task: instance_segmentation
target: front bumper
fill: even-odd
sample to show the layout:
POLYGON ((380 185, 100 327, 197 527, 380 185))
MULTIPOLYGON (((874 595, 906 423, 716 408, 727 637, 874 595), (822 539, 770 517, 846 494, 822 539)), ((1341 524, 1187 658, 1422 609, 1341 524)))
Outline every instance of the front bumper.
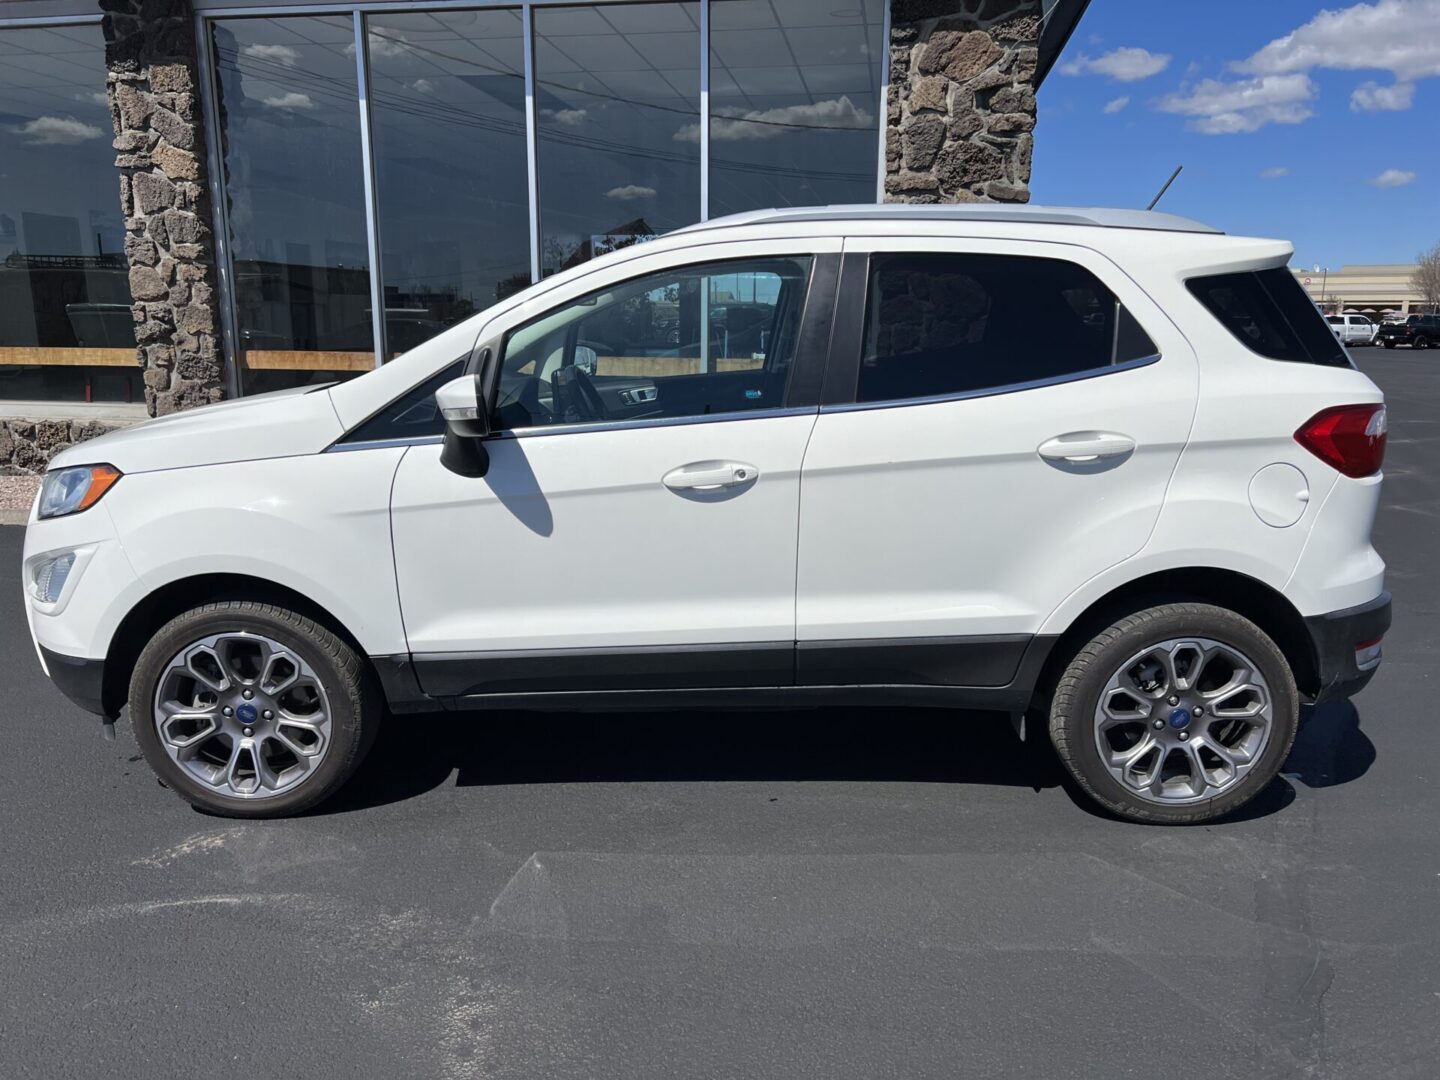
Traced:
POLYGON ((1383 591, 1379 596, 1363 604, 1317 616, 1307 616, 1304 620, 1315 650, 1319 687, 1315 696, 1316 703, 1357 693, 1366 686, 1380 665, 1380 655, 1376 644, 1373 657, 1361 666, 1357 656, 1357 646, 1377 643, 1391 625, 1391 595, 1383 591))
POLYGON ((115 718, 108 714, 103 701, 104 661, 68 656, 39 645, 44 664, 53 683, 64 695, 81 708, 109 719, 115 718))

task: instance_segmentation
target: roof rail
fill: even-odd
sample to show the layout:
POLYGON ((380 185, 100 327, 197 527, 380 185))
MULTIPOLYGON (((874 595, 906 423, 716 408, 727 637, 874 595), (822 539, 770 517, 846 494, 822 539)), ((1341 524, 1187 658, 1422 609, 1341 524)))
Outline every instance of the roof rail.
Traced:
POLYGON ((1222 230, 1185 218, 1162 212, 1126 209, 1065 207, 1003 204, 916 205, 912 204, 853 204, 816 207, 800 207, 757 210, 713 219, 677 230, 681 234, 735 226, 830 221, 894 221, 907 220, 995 222, 1082 226, 1196 233, 1220 234, 1222 230))

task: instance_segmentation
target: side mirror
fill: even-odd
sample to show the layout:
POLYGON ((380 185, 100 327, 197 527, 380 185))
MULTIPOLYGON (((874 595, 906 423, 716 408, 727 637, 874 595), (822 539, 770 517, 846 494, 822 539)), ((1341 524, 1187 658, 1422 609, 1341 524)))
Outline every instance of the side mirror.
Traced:
POLYGON ((490 411, 483 392, 480 374, 472 374, 459 377, 441 386, 435 395, 437 405, 447 425, 440 460, 444 467, 459 475, 472 478, 483 477, 488 471, 490 457, 482 439, 490 433, 490 411))

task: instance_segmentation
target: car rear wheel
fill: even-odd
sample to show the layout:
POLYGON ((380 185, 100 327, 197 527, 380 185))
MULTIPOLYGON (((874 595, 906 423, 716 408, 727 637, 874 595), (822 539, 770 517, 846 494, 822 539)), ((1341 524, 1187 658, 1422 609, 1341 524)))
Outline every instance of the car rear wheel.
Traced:
POLYGON ((1382 343, 1385 349, 1393 349, 1397 346, 1393 339, 1385 339, 1382 343))
POLYGON ((1228 609, 1188 602, 1154 607, 1118 620, 1085 645, 1069 664, 1052 696, 1049 731, 1059 757, 1081 788, 1099 804, 1121 817, 1149 823, 1196 823, 1212 820, 1240 808, 1273 780, 1289 752, 1298 725, 1298 694, 1290 667, 1276 644, 1253 623, 1228 609))
POLYGON ((1427 338, 1419 335, 1414 342, 1414 348, 1418 350, 1428 349, 1430 344, 1427 338))
POLYGON ((153 770, 169 788, 201 810, 225 816, 254 818, 283 816, 306 810, 334 792, 357 768, 378 729, 379 703, 364 662, 346 642, 309 617, 269 604, 231 600, 197 607, 167 622, 142 651, 132 676, 128 705, 135 736, 153 770))

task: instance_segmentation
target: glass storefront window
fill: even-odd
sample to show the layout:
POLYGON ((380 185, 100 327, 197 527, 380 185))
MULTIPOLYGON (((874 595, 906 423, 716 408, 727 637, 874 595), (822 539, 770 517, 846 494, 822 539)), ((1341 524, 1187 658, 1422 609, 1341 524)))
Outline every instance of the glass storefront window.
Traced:
POLYGON ((523 35, 518 9, 374 15, 366 18, 371 94, 371 116, 388 355, 395 356, 531 283, 523 35))
POLYGON ((105 90, 104 42, 99 24, 44 28, 0 29, 0 400, 143 402, 131 313, 127 263, 123 251, 124 226, 112 146, 113 131, 105 90))
POLYGON ((220 117, 235 306, 240 340, 237 361, 242 392, 251 393, 349 377, 374 368, 374 343, 353 19, 347 17, 234 18, 212 24, 220 117))
POLYGON ((875 202, 876 196, 877 136, 883 105, 879 97, 884 45, 882 39, 884 0, 713 0, 710 10, 710 217, 767 207, 875 202))
POLYGON ((596 255, 699 220, 699 11, 696 2, 534 8, 541 274, 550 275, 596 255))

